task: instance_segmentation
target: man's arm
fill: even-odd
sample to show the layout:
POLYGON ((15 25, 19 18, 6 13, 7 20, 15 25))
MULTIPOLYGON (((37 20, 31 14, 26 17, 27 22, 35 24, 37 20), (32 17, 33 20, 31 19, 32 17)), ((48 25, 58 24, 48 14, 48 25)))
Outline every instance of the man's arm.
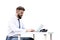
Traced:
POLYGON ((10 22, 8 26, 9 28, 10 29, 14 32, 25 32, 27 30, 25 29, 19 29, 15 23, 14 22, 10 22))

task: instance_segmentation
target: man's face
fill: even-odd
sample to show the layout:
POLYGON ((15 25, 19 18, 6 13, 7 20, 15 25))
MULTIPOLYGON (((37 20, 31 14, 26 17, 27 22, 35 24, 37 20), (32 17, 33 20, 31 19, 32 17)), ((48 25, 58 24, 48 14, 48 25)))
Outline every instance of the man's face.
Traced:
POLYGON ((16 10, 17 16, 20 20, 21 19, 23 15, 24 11, 22 10, 16 10))

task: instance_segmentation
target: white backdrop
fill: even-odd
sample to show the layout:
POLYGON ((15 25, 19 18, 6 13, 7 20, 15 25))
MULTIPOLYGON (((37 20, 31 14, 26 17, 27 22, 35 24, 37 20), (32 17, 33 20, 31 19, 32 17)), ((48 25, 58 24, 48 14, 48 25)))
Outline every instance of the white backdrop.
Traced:
POLYGON ((35 28, 39 26, 41 25, 39 24, 43 24, 46 29, 48 29, 49 32, 54 32, 53 35, 53 40, 55 40, 60 39, 59 36, 60 38, 59 34, 60 36, 60 31, 59 33, 60 27, 60 1, 58 0, 0 0, 0 40, 5 40, 5 38, 8 32, 8 21, 14 14, 15 16, 15 9, 17 6, 21 6, 25 7, 26 10, 23 17, 23 20, 25 24, 25 26, 35 27, 35 28))

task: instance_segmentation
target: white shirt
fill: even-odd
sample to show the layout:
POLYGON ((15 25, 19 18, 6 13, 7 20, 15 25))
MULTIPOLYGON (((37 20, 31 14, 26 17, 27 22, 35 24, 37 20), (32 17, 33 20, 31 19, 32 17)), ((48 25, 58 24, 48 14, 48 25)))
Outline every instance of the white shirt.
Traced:
MULTIPOLYGON (((20 30, 19 28, 19 24, 18 19, 15 15, 10 21, 8 27, 9 28, 8 32, 9 32, 8 36, 13 36, 18 34, 15 33, 23 33, 23 35, 21 36, 28 37, 32 37, 32 34, 25 34, 27 28, 24 27, 24 23, 23 25, 21 18, 20 21, 20 30)), ((40 28, 39 27, 39 29, 40 29, 40 28)))
POLYGON ((16 33, 22 32, 26 32, 26 30, 23 24, 21 18, 20 21, 20 27, 19 29, 19 24, 18 19, 15 15, 10 21, 8 25, 9 31, 8 29, 9 33, 8 36, 12 36, 16 35, 16 33))

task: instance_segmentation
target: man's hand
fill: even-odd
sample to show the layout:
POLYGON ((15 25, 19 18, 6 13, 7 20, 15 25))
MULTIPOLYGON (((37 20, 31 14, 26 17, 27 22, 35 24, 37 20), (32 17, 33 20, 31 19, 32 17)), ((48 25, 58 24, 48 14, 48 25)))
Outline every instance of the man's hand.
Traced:
POLYGON ((32 29, 27 29, 26 32, 34 32, 36 30, 32 29))

